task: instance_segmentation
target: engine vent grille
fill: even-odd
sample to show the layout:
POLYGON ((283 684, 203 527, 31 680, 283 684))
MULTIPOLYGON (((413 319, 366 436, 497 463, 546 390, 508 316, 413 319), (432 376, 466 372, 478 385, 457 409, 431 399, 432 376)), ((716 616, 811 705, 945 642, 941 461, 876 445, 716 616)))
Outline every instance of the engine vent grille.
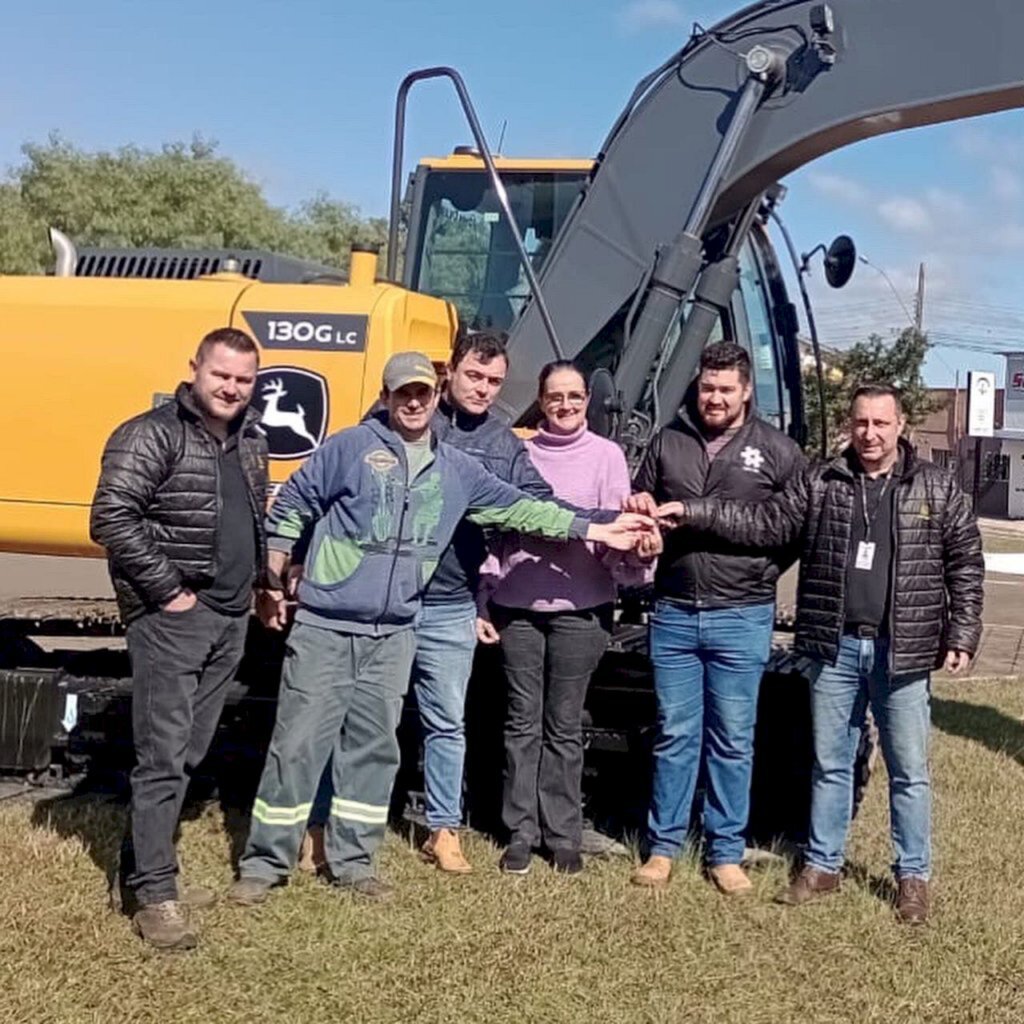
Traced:
POLYGON ((345 275, 337 268, 267 251, 247 250, 109 249, 82 247, 78 252, 75 276, 164 280, 190 280, 221 271, 226 260, 233 259, 237 264, 237 272, 253 280, 281 283, 344 283, 345 275))

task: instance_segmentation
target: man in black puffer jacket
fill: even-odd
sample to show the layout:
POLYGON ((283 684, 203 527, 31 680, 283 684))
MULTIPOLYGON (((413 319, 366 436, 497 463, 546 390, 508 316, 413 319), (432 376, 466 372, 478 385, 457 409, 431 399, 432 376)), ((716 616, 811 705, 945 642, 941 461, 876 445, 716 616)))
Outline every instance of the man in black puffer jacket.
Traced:
MULTIPOLYGON (((755 724, 761 678, 770 653, 776 584, 781 571, 792 559, 787 552, 770 544, 757 551, 741 551, 731 542, 682 530, 667 534, 655 577, 656 600, 650 620, 650 647, 657 711, 653 785, 647 832, 648 858, 632 875, 634 885, 661 886, 668 882, 674 860, 686 840, 698 775, 703 763, 707 781, 703 820, 709 878, 727 896, 749 893, 753 885, 741 867, 748 819, 755 724)), ((748 352, 727 340, 707 346, 701 355, 700 374, 675 422, 656 435, 636 477, 627 508, 654 513, 656 504, 704 497, 752 502, 769 500, 801 469, 805 460, 798 446, 750 408, 754 384, 748 352)))
POLYGON ((106 446, 91 515, 91 537, 107 549, 111 576, 125 624, 133 674, 133 731, 137 762, 132 774, 131 822, 122 848, 120 881, 131 900, 135 927, 146 941, 161 948, 189 948, 197 941, 185 904, 200 905, 211 895, 197 890, 179 894, 173 837, 191 772, 206 754, 243 651, 254 583, 266 563, 263 518, 267 489, 267 446, 250 401, 258 368, 258 348, 243 331, 227 328, 212 331, 201 342, 192 364, 193 381, 178 386, 174 399, 117 427, 106 446))
POLYGON ((930 860, 930 786, 927 757, 930 671, 942 665, 955 674, 965 668, 980 643, 984 569, 980 535, 967 501, 952 475, 915 455, 901 435, 905 422, 899 394, 889 386, 867 385, 855 392, 850 411, 851 445, 840 457, 808 468, 781 493, 762 503, 687 501, 660 509, 685 523, 677 532, 706 531, 754 550, 799 539, 802 544, 795 649, 819 662, 822 671, 812 683, 815 765, 813 774, 811 834, 804 869, 778 899, 792 906, 837 889, 852 805, 853 767, 858 738, 869 702, 878 725, 890 778, 890 804, 900 920, 922 924, 928 915, 930 860))

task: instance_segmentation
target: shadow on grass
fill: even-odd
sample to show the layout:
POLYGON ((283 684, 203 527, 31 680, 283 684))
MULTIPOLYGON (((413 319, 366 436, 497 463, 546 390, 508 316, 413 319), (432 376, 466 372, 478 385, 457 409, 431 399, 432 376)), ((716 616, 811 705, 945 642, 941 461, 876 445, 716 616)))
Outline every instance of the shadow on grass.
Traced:
POLYGON ((127 807, 124 801, 110 795, 98 795, 94 793, 77 793, 38 801, 34 806, 31 819, 32 827, 54 832, 63 839, 79 840, 94 864, 103 872, 109 889, 116 877, 121 843, 127 817, 127 807))
POLYGON ((932 719, 935 726, 950 735, 962 737, 979 743, 994 752, 1008 755, 1024 767, 1024 724, 993 707, 949 699, 932 698, 932 719))
POLYGON ((896 886, 890 877, 871 873, 866 865, 854 862, 847 862, 844 868, 844 876, 861 888, 866 890, 881 901, 887 904, 893 904, 897 894, 896 886))
MULTIPOLYGON (((103 874, 109 891, 116 883, 119 868, 122 842, 128 822, 128 790, 111 793, 88 788, 87 782, 84 787, 69 795, 62 795, 38 801, 33 807, 31 823, 34 828, 55 832, 60 838, 79 841, 91 860, 103 874)), ((222 826, 227 841, 232 866, 235 870, 248 833, 251 801, 245 802, 244 797, 240 804, 236 799, 221 802, 222 826)), ((195 780, 187 796, 174 837, 175 844, 179 841, 180 823, 199 819, 212 801, 216 801, 212 779, 204 778, 195 780)))

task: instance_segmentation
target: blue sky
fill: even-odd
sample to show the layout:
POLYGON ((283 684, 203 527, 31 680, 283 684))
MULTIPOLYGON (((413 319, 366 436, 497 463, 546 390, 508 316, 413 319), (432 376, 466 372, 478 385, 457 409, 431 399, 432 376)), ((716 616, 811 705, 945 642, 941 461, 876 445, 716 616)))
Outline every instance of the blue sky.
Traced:
MULTIPOLYGON (((594 153, 637 81, 683 43, 694 20, 709 26, 739 5, 719 0, 383 0, 371 1, 277 0, 92 0, 88 3, 40 1, 0 9, 0 37, 7 43, 0 67, 0 166, 17 164, 21 143, 42 140, 55 129, 75 144, 93 150, 132 143, 151 148, 200 133, 244 167, 276 204, 293 205, 320 190, 357 204, 366 214, 386 213, 394 94, 402 75, 414 67, 450 63, 463 72, 492 145, 504 125, 506 154, 585 156, 594 153)), ((906 323, 920 262, 926 263, 925 327, 941 345, 930 356, 926 374, 934 384, 952 384, 957 369, 1002 369, 1002 359, 961 347, 1024 348, 1024 297, 1017 286, 1024 249, 1024 113, 1014 112, 875 139, 825 157, 791 176, 783 213, 801 251, 846 230, 875 267, 860 265, 848 289, 830 294, 816 271, 811 282, 826 340, 845 345, 874 329, 884 335, 906 323)), ((454 101, 440 83, 423 87, 410 106, 408 156, 443 153, 468 138, 454 101)))

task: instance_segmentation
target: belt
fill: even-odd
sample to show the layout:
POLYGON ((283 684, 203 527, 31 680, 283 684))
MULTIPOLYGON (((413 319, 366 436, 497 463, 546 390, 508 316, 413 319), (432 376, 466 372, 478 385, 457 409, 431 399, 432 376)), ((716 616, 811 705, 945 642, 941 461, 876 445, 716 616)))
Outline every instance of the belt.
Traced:
POLYGON ((876 639, 880 634, 880 630, 878 626, 861 624, 859 625, 847 625, 844 629, 844 634, 856 637, 860 639, 876 639))

